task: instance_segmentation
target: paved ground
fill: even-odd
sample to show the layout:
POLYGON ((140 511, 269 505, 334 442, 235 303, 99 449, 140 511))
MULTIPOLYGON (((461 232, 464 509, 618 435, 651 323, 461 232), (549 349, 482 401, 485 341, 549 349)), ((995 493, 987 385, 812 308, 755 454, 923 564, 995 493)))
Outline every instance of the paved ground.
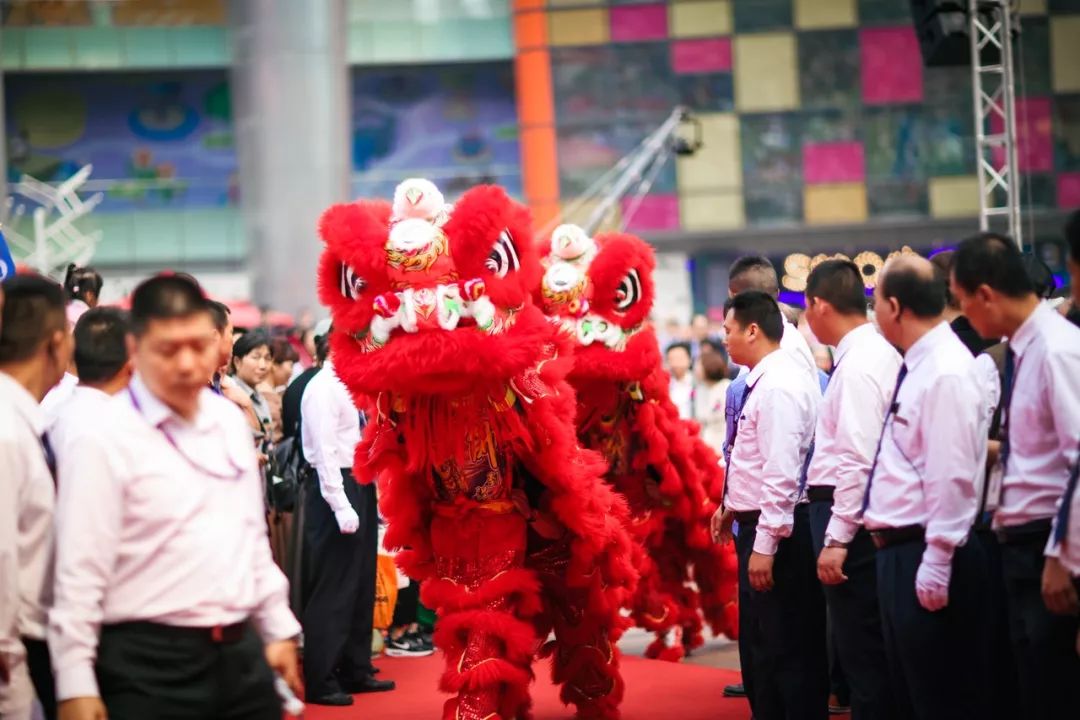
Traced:
MULTIPOLYGON (((736 643, 723 637, 715 637, 708 635, 704 646, 694 651, 686 661, 695 664, 710 667, 739 670, 739 657, 736 643)), ((620 649, 627 655, 643 656, 645 649, 652 641, 653 635, 643 630, 632 628, 625 633, 619 644, 620 649)))

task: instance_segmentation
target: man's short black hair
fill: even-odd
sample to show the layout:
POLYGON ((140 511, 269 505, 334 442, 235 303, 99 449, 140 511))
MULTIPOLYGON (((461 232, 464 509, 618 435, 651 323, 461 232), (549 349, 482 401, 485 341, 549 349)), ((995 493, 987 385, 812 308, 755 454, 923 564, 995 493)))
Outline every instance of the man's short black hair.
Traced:
POLYGON ((735 320, 741 327, 746 328, 753 323, 761 329, 765 336, 774 342, 780 342, 783 336, 784 328, 783 317, 778 303, 774 297, 766 292, 755 290, 748 290, 728 299, 725 304, 725 315, 733 311, 735 320))
POLYGON ((713 336, 709 336, 700 341, 699 346, 703 348, 708 347, 714 351, 723 354, 726 358, 726 349, 722 340, 713 336))
POLYGON ((945 283, 932 272, 928 275, 909 265, 889 266, 880 283, 882 297, 896 299, 901 311, 907 308, 916 318, 929 319, 939 317, 944 311, 946 302, 945 283))
POLYGON ((946 250, 937 253, 929 258, 934 270, 935 277, 944 283, 945 289, 946 303, 948 307, 959 310, 959 302, 953 295, 949 287, 951 273, 954 262, 955 255, 955 251, 951 250, 946 250))
POLYGON ((74 331, 75 346, 74 359, 80 381, 88 383, 101 383, 112 379, 123 369, 128 360, 127 343, 127 336, 130 331, 130 324, 127 313, 119 309, 106 307, 96 307, 85 312, 77 322, 74 331))
POLYGON ((809 273, 805 294, 808 301, 812 298, 825 300, 843 315, 857 315, 865 317, 867 306, 864 281, 859 269, 851 260, 831 259, 820 263, 809 273))
POLYGON ((150 321, 190 317, 199 314, 211 314, 209 302, 197 281, 188 274, 170 274, 159 275, 144 281, 136 288, 132 295, 131 318, 131 330, 138 337, 145 333, 150 321))
POLYGON ((1064 232, 1069 249, 1069 254, 1073 262, 1080 264, 1080 208, 1071 214, 1066 224, 1064 232))
POLYGON ((215 300, 208 300, 208 306, 216 329, 223 334, 228 327, 231 311, 226 304, 215 300))
POLYGON ((316 360, 320 365, 325 363, 330 351, 329 343, 331 333, 329 331, 323 334, 315 336, 314 341, 316 352, 316 360))
POLYGON ((739 257, 729 268, 729 284, 738 282, 743 283, 750 282, 752 286, 745 289, 765 292, 777 298, 779 292, 779 282, 775 267, 767 257, 757 255, 739 257))
POLYGON ((984 284, 1009 298, 1020 298, 1035 293, 1035 287, 1027 271, 1020 251, 1015 242, 1004 236, 992 233, 981 233, 963 241, 956 250, 953 260, 952 274, 957 284, 969 293, 974 293, 979 286, 984 284))
POLYGON ((673 349, 683 349, 691 359, 694 358, 690 344, 684 341, 676 341, 669 344, 665 350, 665 358, 673 349))
POLYGON ((53 333, 67 330, 65 294, 62 287, 48 278, 35 274, 16 274, 3 281, 5 299, 2 312, 2 325, 0 329, 0 363, 21 362, 30 359, 53 333))

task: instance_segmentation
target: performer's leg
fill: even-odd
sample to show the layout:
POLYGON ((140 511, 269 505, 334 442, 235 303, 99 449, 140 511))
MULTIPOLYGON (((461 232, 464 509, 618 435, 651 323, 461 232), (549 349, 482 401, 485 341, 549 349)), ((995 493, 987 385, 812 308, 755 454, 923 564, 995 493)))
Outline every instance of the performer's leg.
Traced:
POLYGON ((500 514, 478 511, 467 515, 436 515, 432 524, 432 546, 436 563, 436 575, 421 586, 422 602, 437 613, 439 620, 434 637, 435 644, 445 653, 447 663, 440 689, 457 694, 444 705, 444 720, 512 720, 529 715, 528 686, 532 678, 531 661, 540 643, 530 619, 540 610, 539 586, 534 573, 524 568, 526 523, 523 517, 515 512, 500 514))
POLYGON ((553 655, 552 670, 554 684, 562 685, 560 697, 564 703, 577 705, 577 717, 614 720, 620 717, 618 707, 624 693, 624 685, 619 669, 620 654, 615 644, 624 627, 619 608, 606 597, 598 573, 587 579, 587 585, 571 586, 567 583, 566 568, 570 561, 571 543, 567 538, 535 549, 530 545, 529 564, 536 569, 543 586, 545 602, 556 638, 554 644, 545 648, 545 654, 553 655))

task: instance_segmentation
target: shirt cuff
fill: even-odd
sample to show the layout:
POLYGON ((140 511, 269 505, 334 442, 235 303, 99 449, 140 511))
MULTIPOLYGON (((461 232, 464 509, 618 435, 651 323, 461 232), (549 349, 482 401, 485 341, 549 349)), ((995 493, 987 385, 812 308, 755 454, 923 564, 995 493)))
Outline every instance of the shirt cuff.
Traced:
POLYGON ((1059 558, 1060 556, 1061 544, 1055 541, 1055 533, 1052 526, 1051 534, 1044 551, 1044 556, 1047 557, 1059 558))
POLYGON ((927 544, 922 557, 922 561, 929 564, 951 564, 952 559, 955 551, 955 547, 937 544, 927 544))
POLYGON ((762 529, 759 524, 754 541, 753 552, 764 555, 775 556, 781 538, 772 535, 762 529))
POLYGON ((93 664, 87 663, 56 670, 56 690, 57 700, 61 701, 83 697, 100 697, 93 664))
POLYGON ((287 606, 281 606, 263 615, 256 624, 258 633, 265 644, 293 639, 301 633, 302 629, 292 612, 287 606))
POLYGON ((860 524, 836 515, 832 515, 826 530, 826 537, 845 544, 849 544, 854 538, 860 528, 860 524))

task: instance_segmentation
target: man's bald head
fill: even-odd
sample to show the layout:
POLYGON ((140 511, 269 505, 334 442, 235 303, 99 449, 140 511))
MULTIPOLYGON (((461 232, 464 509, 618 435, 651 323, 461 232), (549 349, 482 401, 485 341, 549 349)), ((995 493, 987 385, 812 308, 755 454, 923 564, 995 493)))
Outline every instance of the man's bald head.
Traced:
POLYGON ((737 259, 731 266, 729 270, 729 293, 732 297, 746 291, 757 291, 766 293, 776 298, 779 294, 779 285, 777 273, 771 261, 763 256, 744 256, 737 259))
POLYGON ((882 298, 896 300, 901 312, 906 309, 918 318, 929 319, 938 317, 944 312, 946 299, 946 289, 945 282, 935 274, 934 268, 930 261, 918 255, 903 255, 888 261, 882 271, 882 276, 879 280, 879 293, 882 298))

